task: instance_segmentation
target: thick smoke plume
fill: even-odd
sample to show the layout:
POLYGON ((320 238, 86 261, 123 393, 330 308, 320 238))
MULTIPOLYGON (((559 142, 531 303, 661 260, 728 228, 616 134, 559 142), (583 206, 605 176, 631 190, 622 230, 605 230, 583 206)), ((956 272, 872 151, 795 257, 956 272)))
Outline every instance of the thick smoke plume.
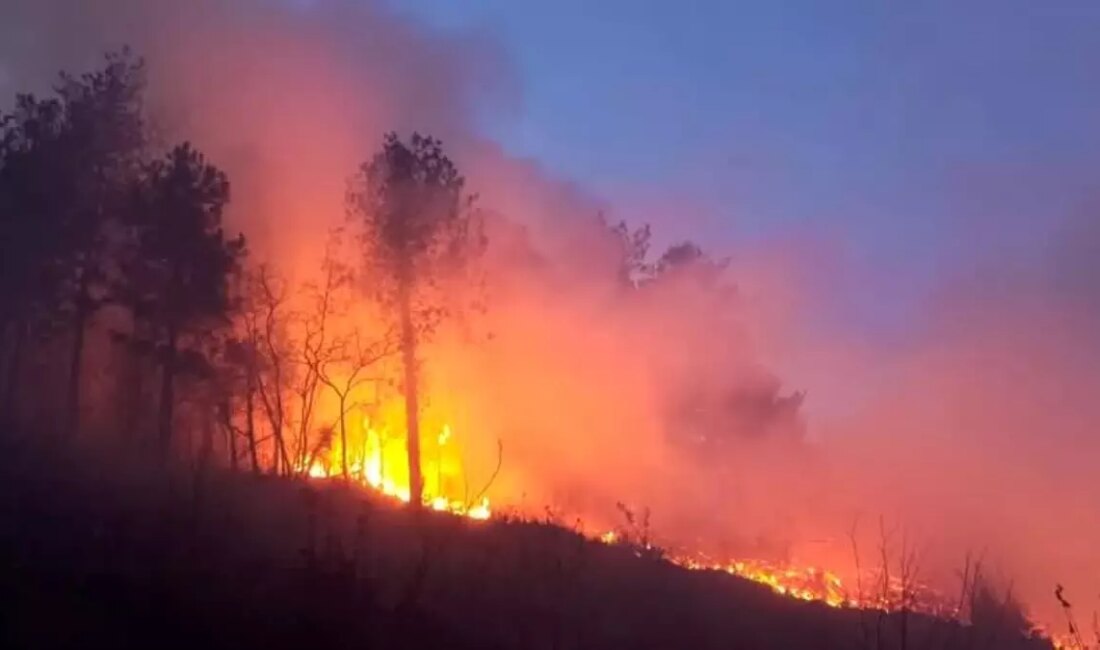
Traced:
POLYGON ((0 86, 5 94, 43 86, 58 69, 81 70, 96 64, 103 51, 129 44, 149 60, 150 112, 165 143, 189 138, 229 173, 233 183, 232 222, 250 237, 254 255, 299 276, 309 274, 329 227, 343 223, 345 182, 388 130, 429 132, 444 139, 489 215, 489 312, 467 332, 445 335, 430 354, 458 431, 468 434, 471 474, 486 476, 495 464, 498 439, 505 453, 494 499, 538 511, 547 503, 599 526, 615 526, 615 502, 651 508, 657 535, 673 544, 739 553, 783 554, 844 569, 853 563, 848 532, 857 520, 860 545, 873 555, 878 519, 922 551, 927 577, 952 589, 952 573, 967 552, 986 555, 1033 610, 1052 621, 1054 582, 1084 596, 1100 589, 1100 483, 1095 459, 1100 458, 1100 378, 1095 219, 1034 215, 1063 225, 1047 245, 1011 262, 986 241, 950 269, 900 341, 878 342, 834 323, 840 300, 860 287, 828 253, 831 244, 796 234, 767 249, 730 251, 737 297, 719 302, 692 279, 674 277, 625 298, 618 282, 619 242, 596 215, 605 207, 583 189, 544 174, 534 162, 512 159, 475 129, 477 113, 504 119, 523 106, 518 81, 502 50, 486 36, 435 33, 375 3, 328 0, 297 3, 254 0, 192 2, 3 0, 0 33, 0 86), (809 391, 804 405, 787 418, 744 423, 731 433, 683 405, 682 395, 743 394, 775 398, 781 411, 794 388, 809 391), (699 453, 698 435, 726 440, 719 453, 699 453))

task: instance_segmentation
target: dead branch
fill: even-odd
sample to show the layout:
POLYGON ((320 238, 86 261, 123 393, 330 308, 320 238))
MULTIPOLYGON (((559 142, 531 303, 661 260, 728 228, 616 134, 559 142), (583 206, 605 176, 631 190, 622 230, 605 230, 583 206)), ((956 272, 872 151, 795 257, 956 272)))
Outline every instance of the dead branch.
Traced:
POLYGON ((857 603, 858 607, 862 646, 869 649, 870 638, 870 634, 866 623, 866 612, 862 582, 862 570, 857 538, 857 531, 859 520, 858 515, 853 521, 852 527, 849 531, 849 538, 851 543, 856 573, 857 603))
POLYGON ((498 455, 496 467, 483 488, 478 492, 473 501, 466 504, 466 508, 468 509, 474 504, 479 502, 491 486, 497 477, 502 466, 503 442, 498 438, 498 455))
POLYGON ((1064 596, 1064 588, 1061 584, 1057 584, 1054 593, 1062 608, 1065 615, 1070 635, 1073 637, 1076 647, 1083 648, 1087 647, 1084 643, 1081 635, 1074 618, 1072 606, 1064 596))

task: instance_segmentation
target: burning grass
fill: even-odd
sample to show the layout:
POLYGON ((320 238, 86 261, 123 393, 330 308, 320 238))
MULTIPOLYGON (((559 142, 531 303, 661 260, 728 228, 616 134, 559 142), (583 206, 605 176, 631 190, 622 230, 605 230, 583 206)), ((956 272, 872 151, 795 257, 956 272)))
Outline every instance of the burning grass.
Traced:
MULTIPOLYGON (((572 531, 589 541, 630 550, 635 556, 666 561, 681 569, 725 574, 767 587, 774 594, 800 601, 823 604, 831 608, 905 617, 916 615, 968 625, 975 600, 984 594, 987 601, 993 598, 984 582, 979 593, 979 568, 966 567, 961 594, 955 600, 915 579, 915 557, 903 556, 897 573, 890 575, 890 557, 883 547, 883 565, 855 578, 855 586, 844 581, 839 573, 826 568, 752 558, 724 559, 688 549, 667 550, 654 544, 648 510, 638 514, 621 503, 617 504, 625 522, 620 528, 601 532, 586 531, 579 521, 572 531)), ((397 503, 409 503, 408 474, 402 471, 403 449, 391 432, 373 428, 370 418, 361 420, 361 445, 349 452, 347 463, 350 481, 397 503), (395 468, 389 475, 385 468, 395 468)), ((494 518, 485 486, 472 501, 467 487, 463 499, 446 490, 465 483, 461 459, 452 427, 444 423, 434 441, 435 452, 425 476, 432 477, 423 504, 431 510, 470 520, 485 521, 494 518)), ((343 452, 337 445, 312 461, 306 473, 312 480, 341 480, 344 463, 343 452)), ((1058 650, 1083 650, 1087 647, 1074 635, 1051 635, 1044 626, 1027 620, 1019 613, 1023 626, 1034 639, 1047 640, 1058 650)), ((513 512, 503 517, 505 521, 534 522, 530 515, 513 512)))

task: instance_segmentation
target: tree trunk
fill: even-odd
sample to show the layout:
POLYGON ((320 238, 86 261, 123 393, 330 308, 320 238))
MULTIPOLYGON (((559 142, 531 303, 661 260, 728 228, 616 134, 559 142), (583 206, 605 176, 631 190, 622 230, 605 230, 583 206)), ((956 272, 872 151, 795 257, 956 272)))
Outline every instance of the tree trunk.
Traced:
POLYGON ((272 434, 274 446, 274 457, 272 471, 274 475, 281 476, 285 471, 288 475, 291 470, 284 439, 284 411, 280 364, 276 362, 274 380, 274 404, 269 404, 265 399, 265 407, 268 411, 268 416, 272 429, 272 434))
POLYGON ((400 302, 402 334, 401 342, 405 375, 405 396, 407 435, 407 448, 409 471, 410 505, 415 509, 421 508, 423 503, 423 481, 421 473, 418 400, 418 388, 416 360, 416 339, 411 310, 411 297, 406 286, 401 294, 400 302))
POLYGON ((118 408, 119 417, 121 421, 123 441, 130 443, 136 439, 140 421, 141 411, 140 404, 144 403, 143 369, 138 353, 131 350, 126 355, 122 372, 123 376, 119 383, 117 399, 119 403, 118 408))
POLYGON ((214 448, 214 423, 209 411, 207 410, 203 415, 201 419, 202 437, 199 452, 198 463, 200 468, 208 468, 211 464, 214 448))
POLYGON ((276 436, 277 450, 279 457, 279 464, 276 470, 276 475, 283 476, 290 476, 293 470, 286 447, 285 440, 283 433, 283 427, 282 420, 280 417, 280 425, 277 429, 278 432, 276 436))
POLYGON ((16 406, 18 394, 18 387, 22 371, 23 351, 27 329, 21 319, 16 319, 13 324, 14 330, 12 345, 5 370, 3 396, 0 408, 0 417, 8 423, 13 423, 17 422, 16 411, 16 406))
POLYGON ((229 457, 229 466, 231 471, 236 474, 238 467, 237 431, 232 421, 233 413, 231 398, 227 397, 225 409, 225 428, 227 440, 227 450, 229 457))
POLYGON ((83 289, 82 294, 77 300, 77 305, 73 323, 74 331, 73 343, 70 356, 67 398, 64 427, 66 436, 70 438, 78 437, 80 422, 80 385, 81 381, 83 353, 88 315, 84 303, 83 289))
POLYGON ((254 409, 254 397, 255 391, 254 380, 251 367, 249 368, 247 377, 246 398, 246 428, 252 472, 257 475, 260 473, 255 432, 254 409))
POLYGON ((342 470, 343 478, 346 482, 349 478, 348 462, 347 460, 349 450, 348 450, 346 430, 346 414, 345 410, 346 394, 339 394, 340 424, 341 452, 342 470))
POLYGON ((161 452, 167 454, 171 444, 174 406, 174 379, 176 370, 177 342, 177 335, 174 329, 170 329, 166 344, 165 357, 163 361, 162 378, 159 407, 159 443, 161 452))
POLYGON ((231 471, 235 474, 238 470, 238 452, 236 442, 236 433, 231 429, 227 429, 228 442, 229 466, 231 471))

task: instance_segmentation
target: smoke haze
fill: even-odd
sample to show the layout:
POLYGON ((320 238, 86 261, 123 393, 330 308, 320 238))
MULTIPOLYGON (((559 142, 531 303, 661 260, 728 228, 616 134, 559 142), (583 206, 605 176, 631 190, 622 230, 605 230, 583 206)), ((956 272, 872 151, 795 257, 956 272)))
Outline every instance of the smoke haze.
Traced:
POLYGON ((474 344, 452 332, 429 355, 461 431, 468 430, 471 475, 489 476, 500 439, 505 456, 493 499, 538 511, 548 502, 597 526, 615 526, 615 501, 652 509, 657 536, 679 545, 783 554, 844 569, 852 563, 848 531, 859 520, 862 547, 873 548, 879 516, 925 551, 927 575, 953 589, 951 574, 967 552, 983 553, 1041 618, 1054 621, 1053 583, 1085 598, 1100 585, 1100 488, 1095 460, 1100 458, 1099 234, 1095 203, 1030 213, 1031 223, 1002 223, 994 216, 1002 187, 1044 181, 1034 170, 1007 173, 973 189, 974 220, 959 224, 959 241, 928 294, 912 297, 911 320, 888 336, 868 328, 847 308, 872 280, 834 234, 791 231, 742 249, 709 252, 731 256, 737 298, 719 301, 689 278, 676 278, 626 298, 615 284, 618 244, 596 216, 600 210, 630 220, 579 185, 550 176, 534 161, 514 159, 477 130, 479 114, 505 118, 522 109, 522 86, 503 48, 485 34, 436 32, 373 2, 326 0, 295 4, 256 0, 190 2, 1 0, 0 87, 8 98, 17 90, 40 89, 60 69, 79 71, 95 65, 103 51, 129 44, 149 61, 151 115, 165 144, 189 138, 229 174, 234 186, 230 222, 248 235, 254 255, 299 275, 308 273, 329 227, 343 223, 345 181, 378 146, 383 131, 422 131, 441 137, 490 215, 488 267, 492 309, 475 327, 474 344), (674 409, 679 394, 736 389, 754 393, 808 391, 800 416, 784 420, 763 436, 734 435, 720 458, 703 458, 681 443, 691 429, 674 409))

